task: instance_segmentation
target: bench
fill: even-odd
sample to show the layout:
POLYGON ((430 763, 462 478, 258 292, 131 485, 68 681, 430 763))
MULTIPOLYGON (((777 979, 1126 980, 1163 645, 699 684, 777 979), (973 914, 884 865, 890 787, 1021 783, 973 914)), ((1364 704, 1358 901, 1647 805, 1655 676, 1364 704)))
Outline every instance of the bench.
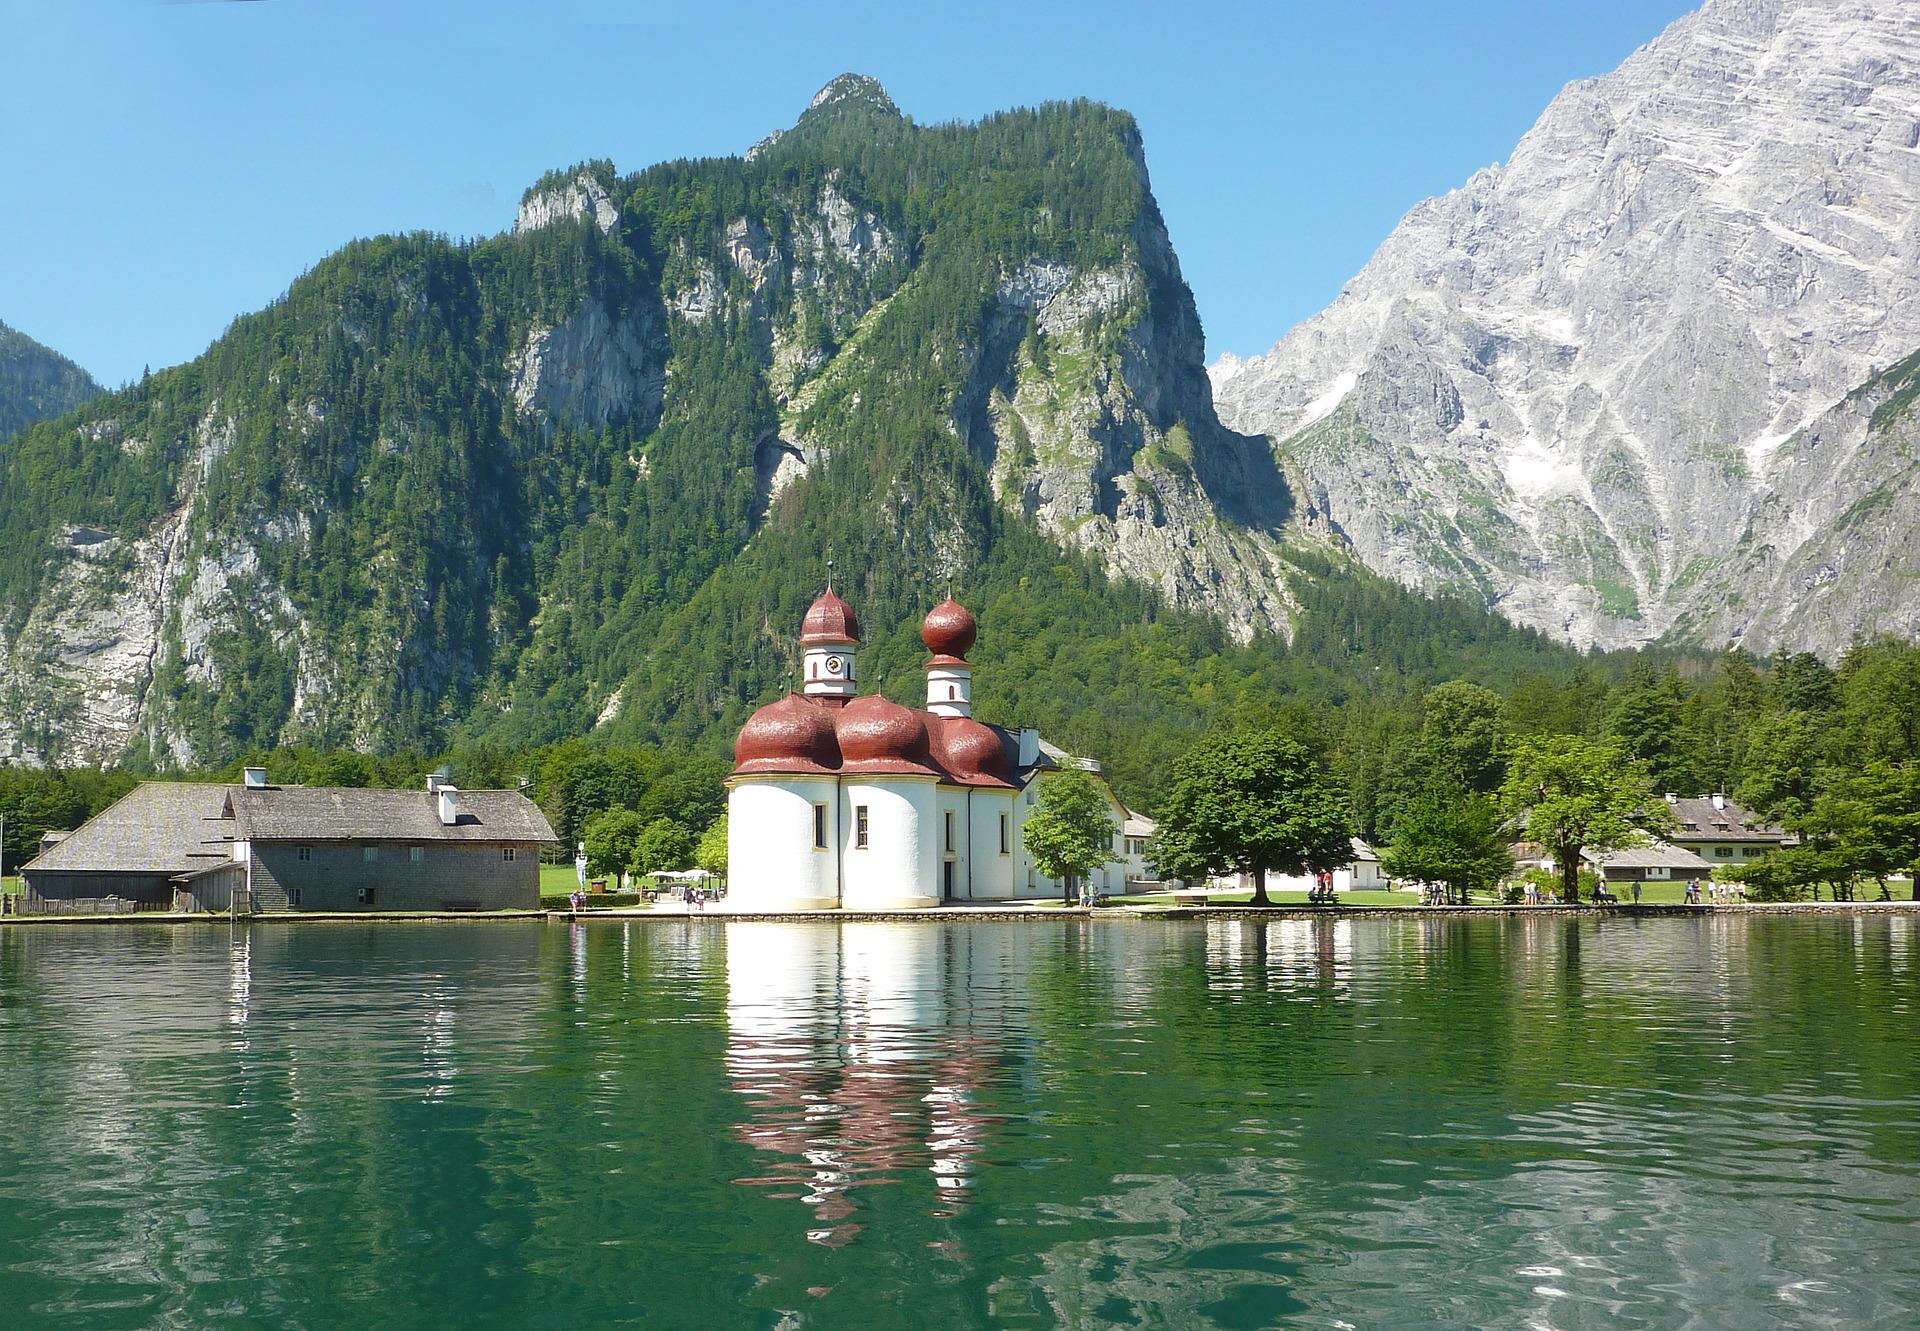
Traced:
POLYGON ((1200 891, 1175 891, 1171 895, 1175 905, 1194 906, 1208 906, 1210 898, 1207 893, 1200 891))

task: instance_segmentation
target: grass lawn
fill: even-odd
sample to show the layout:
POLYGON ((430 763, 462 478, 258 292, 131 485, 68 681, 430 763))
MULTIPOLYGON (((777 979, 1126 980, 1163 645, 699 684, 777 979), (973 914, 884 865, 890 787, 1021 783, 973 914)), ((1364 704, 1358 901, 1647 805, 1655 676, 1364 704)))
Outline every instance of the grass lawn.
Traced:
POLYGON ((540 867, 540 893, 542 897, 558 895, 563 896, 577 889, 578 881, 574 867, 570 864, 558 865, 543 863, 540 867))

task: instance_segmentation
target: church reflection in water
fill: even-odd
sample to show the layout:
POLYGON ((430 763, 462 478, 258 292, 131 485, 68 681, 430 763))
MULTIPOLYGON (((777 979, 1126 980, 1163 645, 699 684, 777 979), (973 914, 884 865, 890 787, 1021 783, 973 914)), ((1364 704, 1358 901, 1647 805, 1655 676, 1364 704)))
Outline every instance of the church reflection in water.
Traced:
POLYGON ((807 1238, 828 1247, 847 1243, 860 1232, 858 1190, 932 1177, 931 1215, 948 1218, 964 1205, 993 1116, 983 1104, 998 1064, 994 1034, 974 1022, 992 1014, 968 1003, 966 986, 953 984, 955 941, 949 931, 908 924, 855 923, 800 926, 742 922, 727 924, 727 1077, 747 1108, 737 1135, 767 1157, 759 1173, 735 1180, 776 1198, 799 1199, 813 1212, 807 1238))

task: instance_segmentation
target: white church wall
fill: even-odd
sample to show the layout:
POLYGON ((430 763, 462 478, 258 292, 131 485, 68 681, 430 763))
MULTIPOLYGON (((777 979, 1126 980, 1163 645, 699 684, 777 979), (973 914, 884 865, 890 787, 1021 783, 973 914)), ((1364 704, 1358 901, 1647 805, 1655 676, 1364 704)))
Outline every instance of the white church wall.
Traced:
POLYGON ((935 822, 929 831, 936 844, 934 892, 943 899, 967 900, 969 889, 969 833, 967 825, 966 790, 942 784, 936 788, 935 822), (947 863, 952 863, 951 892, 947 890, 947 863), (948 839, 950 817, 952 840, 948 839))
POLYGON ((797 776, 737 777, 729 801, 728 908, 735 910, 783 910, 832 908, 839 903, 839 861, 842 827, 835 778, 797 776), (826 848, 815 848, 815 804, 825 804, 826 848))
POLYGON ((893 776, 865 778, 843 777, 842 793, 844 861, 840 905, 849 910, 897 909, 936 905, 939 861, 938 791, 935 777, 893 776), (858 845, 858 809, 867 809, 867 845, 858 845))
POLYGON ((1015 867, 1018 836, 1013 815, 1014 792, 995 789, 974 789, 971 796, 969 852, 972 899, 1003 900, 1015 896, 1015 867), (1006 820, 1006 851, 1002 854, 1001 823, 1003 816, 1006 820))

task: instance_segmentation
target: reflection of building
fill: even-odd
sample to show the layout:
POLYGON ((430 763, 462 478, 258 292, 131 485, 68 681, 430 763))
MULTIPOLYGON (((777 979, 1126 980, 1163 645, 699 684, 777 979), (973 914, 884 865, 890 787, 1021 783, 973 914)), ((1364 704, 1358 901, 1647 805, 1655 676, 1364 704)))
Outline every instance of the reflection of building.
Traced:
POLYGON ((978 1036, 949 1029, 946 933, 879 923, 833 926, 733 923, 726 926, 728 990, 728 1077, 748 1108, 737 1135, 769 1156, 764 1171, 736 1181, 805 1203, 814 1216, 808 1239, 834 1247, 860 1232, 858 1190, 931 1176, 935 1216, 948 1215, 964 1201, 991 1117, 979 1105, 995 1061, 978 1036))
POLYGON ((31 909, 55 909, 104 902, 227 909, 236 893, 256 911, 537 907, 540 848, 555 839, 546 819, 523 793, 498 790, 461 791, 432 777, 424 791, 272 786, 261 768, 248 768, 243 785, 147 782, 35 858, 23 871, 31 909))
MULTIPOLYGON (((1074 759, 1042 742, 1037 731, 990 726, 972 717, 970 651, 978 632, 972 614, 950 598, 927 615, 921 635, 932 656, 926 667, 926 708, 914 711, 877 694, 856 695, 860 625, 852 608, 829 588, 809 609, 801 627, 803 691, 758 709, 738 735, 729 799, 729 907, 742 910, 835 908, 881 910, 930 906, 946 901, 1058 896, 1062 885, 1038 872, 1024 846, 1023 831, 1046 775, 1073 765, 1091 773, 1109 798, 1115 861, 1097 872, 1098 887, 1118 892, 1127 876, 1127 810, 1107 788, 1096 763, 1074 759)), ((1136 821, 1134 841, 1150 829, 1136 821)))

